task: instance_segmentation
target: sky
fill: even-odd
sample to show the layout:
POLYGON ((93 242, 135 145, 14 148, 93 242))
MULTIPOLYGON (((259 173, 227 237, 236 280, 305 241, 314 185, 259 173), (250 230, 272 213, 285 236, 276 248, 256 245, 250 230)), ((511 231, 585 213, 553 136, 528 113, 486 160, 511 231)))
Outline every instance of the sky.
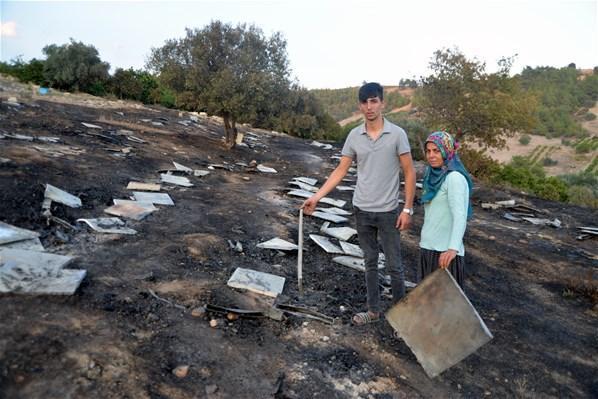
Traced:
POLYGON ((257 25, 268 36, 280 31, 286 40, 291 76, 306 88, 339 88, 359 85, 364 81, 376 81, 386 85, 397 85, 401 78, 417 78, 430 74, 429 64, 436 50, 457 48, 469 58, 485 62, 489 72, 495 71, 499 58, 517 55, 512 71, 518 73, 526 66, 544 66, 563 67, 573 62, 579 68, 592 68, 598 65, 598 0, 416 0, 412 1, 290 0, 103 1, 14 1, 0 0, 0 60, 7 62, 20 55, 26 62, 32 58, 44 59, 42 48, 48 44, 67 44, 71 38, 96 47, 103 61, 110 63, 112 73, 117 67, 142 69, 152 49, 162 46, 166 40, 184 37, 186 28, 202 28, 214 19, 233 24, 244 23, 257 25))

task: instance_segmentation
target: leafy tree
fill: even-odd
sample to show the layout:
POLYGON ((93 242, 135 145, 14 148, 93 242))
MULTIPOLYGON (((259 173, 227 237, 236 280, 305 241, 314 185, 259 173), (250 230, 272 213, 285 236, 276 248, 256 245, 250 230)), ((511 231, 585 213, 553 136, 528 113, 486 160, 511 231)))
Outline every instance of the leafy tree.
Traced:
POLYGON ((44 66, 44 76, 51 86, 62 90, 90 92, 93 94, 103 94, 105 84, 108 80, 109 76, 108 72, 109 68, 109 64, 101 61, 99 54, 96 48, 70 39, 70 43, 59 46, 54 44, 43 47, 43 52, 47 57, 44 66))
POLYGON ((43 60, 32 59, 28 62, 23 61, 20 56, 10 62, 11 63, 0 62, 0 73, 5 73, 15 77, 22 82, 42 85, 46 84, 43 74, 44 62, 43 60))
POLYGON ((122 99, 130 99, 140 101, 146 104, 155 103, 162 103, 162 99, 164 88, 159 87, 158 80, 150 73, 146 71, 130 69, 126 70, 118 68, 110 80, 110 89, 113 94, 122 99))
POLYGON ((235 26, 218 21, 214 21, 202 29, 187 29, 185 38, 168 40, 163 47, 153 49, 147 66, 159 74, 159 78, 166 86, 182 95, 188 108, 206 111, 221 116, 224 121, 226 136, 226 143, 229 148, 234 147, 237 132, 236 121, 256 119, 260 110, 268 109, 289 86, 288 75, 289 75, 286 51, 286 42, 280 33, 273 34, 270 38, 266 38, 261 30, 253 25, 240 24, 235 26))
POLYGON ((529 132, 535 124, 534 113, 537 101, 533 95, 522 90, 519 80, 509 76, 512 59, 504 59, 499 62, 499 71, 491 74, 485 71, 485 63, 468 59, 457 49, 436 51, 430 65, 433 74, 422 79, 422 87, 416 98, 417 106, 423 113, 426 126, 436 129, 443 129, 455 134, 458 139, 477 144, 484 150, 491 147, 502 148, 506 143, 506 138, 518 132, 529 132))

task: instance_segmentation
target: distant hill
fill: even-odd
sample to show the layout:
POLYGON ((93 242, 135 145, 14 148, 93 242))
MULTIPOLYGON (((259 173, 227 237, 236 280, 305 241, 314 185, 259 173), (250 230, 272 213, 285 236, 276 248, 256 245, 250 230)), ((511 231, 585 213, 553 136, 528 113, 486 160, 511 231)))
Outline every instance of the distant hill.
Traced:
MULTIPOLYGON (((353 120, 354 114, 358 114, 357 107, 357 99, 359 87, 351 87, 339 89, 320 89, 310 90, 321 103, 324 108, 334 119, 342 125, 348 123, 353 120), (345 123, 340 123, 347 119, 351 119, 345 123)), ((385 99, 387 111, 406 106, 409 102, 414 89, 401 89, 397 86, 385 86, 385 99)))

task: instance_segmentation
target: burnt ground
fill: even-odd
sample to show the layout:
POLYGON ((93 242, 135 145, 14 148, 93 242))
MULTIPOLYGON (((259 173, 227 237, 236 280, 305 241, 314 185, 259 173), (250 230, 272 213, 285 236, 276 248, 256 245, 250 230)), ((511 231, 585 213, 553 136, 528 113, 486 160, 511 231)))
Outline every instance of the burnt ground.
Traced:
MULTIPOLYGON (((190 117, 177 111, 99 100, 76 101, 73 97, 41 98, 26 96, 20 108, 0 104, 0 133, 58 137, 60 144, 0 138, 0 158, 10 159, 0 164, 0 221, 39 232, 46 251, 77 256, 71 267, 87 269, 87 277, 74 296, 44 296, 0 294, 0 398, 281 398, 544 397, 598 397, 598 308, 591 295, 598 264, 595 240, 575 241, 575 226, 596 225, 596 210, 543 201, 523 194, 480 188, 475 193, 474 217, 466 231, 467 271, 465 291, 495 337, 491 342, 435 379, 428 378, 405 343, 394 338, 386 321, 361 328, 350 326, 350 314, 365 307, 365 285, 361 273, 332 263, 331 257, 307 240, 304 255, 304 294, 297 292, 296 253, 284 255, 255 247, 258 243, 276 236, 297 242, 299 200, 285 195, 286 181, 295 176, 319 177, 319 184, 334 167, 333 152, 309 145, 309 141, 252 129, 263 145, 226 151, 221 144, 222 126, 213 118, 186 127, 177 123, 190 117), (133 236, 96 234, 74 221, 81 217, 101 217, 113 198, 128 198, 128 181, 155 181, 161 168, 171 167, 172 160, 195 169, 212 164, 227 164, 231 170, 217 169, 203 178, 191 177, 194 188, 166 187, 176 206, 162 208, 139 222, 126 222, 139 232, 133 236), (281 275, 287 279, 280 302, 307 306, 343 322, 335 326, 291 316, 280 322, 266 318, 229 320, 214 312, 194 318, 190 311, 207 303, 244 308, 253 306, 251 296, 226 286, 227 280, 238 266, 281 275), (506 221, 499 211, 482 211, 479 202, 514 198, 563 221, 562 229, 506 221), (40 212, 45 182, 81 197, 84 206, 77 210, 54 203, 52 213, 76 226, 74 230, 46 221, 40 212), (259 173, 234 163, 254 161, 278 169, 278 174, 259 173), (132 142, 115 132, 127 128, 147 143, 132 142), (172 374, 175 366, 191 366, 183 379, 172 374), (230 248, 226 240, 242 242, 242 254, 230 248), (141 120, 167 118, 159 128, 141 120), (85 128, 81 121, 101 125, 101 131, 85 128), (129 154, 114 151, 132 146, 129 154), (219 322, 215 329, 209 325, 211 318, 219 322)), ((410 231, 403 235, 402 248, 408 279, 414 281, 418 238, 423 216, 419 208, 410 231)), ((321 222, 306 216, 305 235, 318 232, 321 222)), ((351 193, 336 191, 332 196, 350 201, 351 193)))

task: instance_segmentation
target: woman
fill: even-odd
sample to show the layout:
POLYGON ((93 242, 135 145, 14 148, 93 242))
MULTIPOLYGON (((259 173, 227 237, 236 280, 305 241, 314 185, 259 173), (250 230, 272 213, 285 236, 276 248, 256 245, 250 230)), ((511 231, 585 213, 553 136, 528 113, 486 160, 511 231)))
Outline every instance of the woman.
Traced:
POLYGON ((420 265, 418 277, 419 281, 438 268, 448 269, 458 283, 463 289, 464 273, 464 253, 463 238, 466 227, 466 221, 471 215, 471 207, 469 199, 472 189, 472 181, 456 152, 458 144, 449 133, 438 131, 428 136, 425 146, 426 158, 429 164, 424 176, 422 201, 425 209, 424 224, 422 228, 420 244, 420 265))

